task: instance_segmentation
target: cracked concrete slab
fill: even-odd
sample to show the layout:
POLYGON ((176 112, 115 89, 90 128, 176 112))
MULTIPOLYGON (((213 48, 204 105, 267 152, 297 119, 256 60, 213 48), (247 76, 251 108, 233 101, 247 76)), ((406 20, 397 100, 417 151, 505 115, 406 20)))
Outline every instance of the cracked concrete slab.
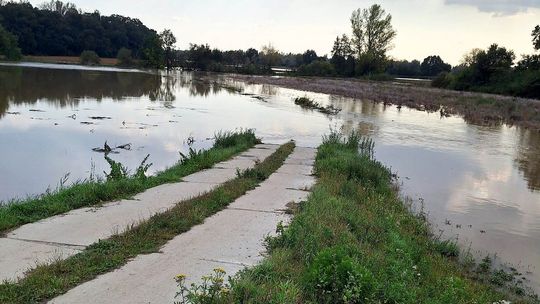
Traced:
MULTIPOLYGON (((205 220, 203 224, 194 227, 186 233, 179 235, 162 247, 159 253, 138 256, 118 270, 102 275, 91 281, 82 284, 50 302, 53 303, 172 303, 177 290, 174 276, 181 273, 187 275, 187 284, 200 281, 201 276, 210 274, 215 267, 226 269, 228 275, 233 275, 245 267, 253 265, 262 260, 264 253, 264 238, 275 233, 278 222, 287 222, 290 218, 283 211, 291 200, 305 198, 309 193, 305 191, 289 190, 289 181, 307 181, 304 166, 291 166, 286 173, 275 173, 258 187, 236 200, 226 209, 205 220)), ((299 156, 303 149, 297 148, 290 157, 299 156)))
POLYGON ((0 281, 22 276, 29 269, 41 264, 49 263, 58 259, 62 259, 80 252, 80 249, 73 247, 55 245, 43 243, 39 243, 3 238, 0 241, 0 257, 1 273, 9 273, 9 276, 0 276, 0 281))
MULTIPOLYGON (((134 196, 134 198, 104 204, 103 206, 77 209, 64 214, 22 226, 7 234, 5 238, 0 238, 0 280, 17 280, 28 269, 35 266, 35 259, 44 263, 58 257, 45 243, 53 243, 73 245, 84 247, 123 231, 130 226, 145 220, 158 213, 164 212, 181 202, 209 191, 228 180, 236 177, 236 168, 220 169, 226 162, 216 164, 213 168, 185 177, 190 182, 183 182, 161 185, 134 196), (30 241, 20 244, 12 239, 20 239, 30 241)), ((258 157, 272 154, 280 146, 272 145, 258 145, 253 148, 233 158, 231 164, 238 160, 248 160, 252 163, 247 167, 252 167, 258 157)), ((78 252, 73 250, 62 250, 61 258, 66 258, 78 252)))

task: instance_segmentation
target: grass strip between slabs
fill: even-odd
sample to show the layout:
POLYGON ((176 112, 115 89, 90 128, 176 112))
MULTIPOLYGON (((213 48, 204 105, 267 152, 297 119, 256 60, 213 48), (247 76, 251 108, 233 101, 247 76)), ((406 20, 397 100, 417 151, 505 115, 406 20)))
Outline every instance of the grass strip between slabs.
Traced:
POLYGON ((215 143, 211 149, 198 151, 191 149, 188 155, 182 155, 182 159, 175 165, 153 176, 146 177, 144 171, 149 168, 143 162, 135 174, 127 177, 127 169, 117 162, 111 161, 111 172, 106 180, 92 178, 78 182, 66 188, 61 188, 53 192, 22 200, 16 200, 0 206, 0 234, 4 233, 21 225, 38 221, 55 215, 62 214, 74 209, 98 205, 102 203, 126 198, 163 184, 181 181, 181 178, 193 173, 210 168, 215 164, 228 159, 254 146, 260 142, 256 137, 252 129, 229 132, 217 132, 214 137, 215 143))
POLYGON ((159 214, 119 235, 95 243, 82 252, 65 260, 55 262, 49 265, 42 265, 29 272, 25 278, 15 283, 6 282, 0 285, 0 303, 39 303, 55 297, 82 283, 93 279, 99 275, 116 269, 127 263, 130 259, 138 255, 157 252, 167 242, 176 236, 187 231, 192 227, 203 222, 208 217, 224 209, 232 202, 257 186, 279 168, 295 147, 294 141, 283 145, 274 153, 251 169, 238 173, 238 177, 205 194, 180 203, 165 213, 159 214))

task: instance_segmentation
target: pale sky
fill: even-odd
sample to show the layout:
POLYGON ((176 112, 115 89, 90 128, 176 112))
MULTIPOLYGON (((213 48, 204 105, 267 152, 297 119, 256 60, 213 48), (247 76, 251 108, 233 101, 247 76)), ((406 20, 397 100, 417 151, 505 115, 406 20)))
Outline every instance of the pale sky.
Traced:
MULTIPOLYGON (((521 54, 533 53, 530 33, 536 24, 540 24, 540 0, 390 0, 378 2, 359 0, 170 0, 143 1, 139 0, 70 0, 85 11, 99 10, 103 14, 119 14, 138 18, 149 27, 159 31, 169 27, 177 37, 179 48, 187 48, 190 43, 209 43, 211 47, 223 49, 245 49, 252 47, 258 48, 270 42, 282 52, 302 52, 308 49, 315 49, 319 55, 329 54, 336 36, 351 32, 349 18, 354 9, 367 7, 374 3, 378 3, 393 16, 393 24, 398 33, 393 49, 389 55, 398 59, 422 59, 429 55, 438 55, 452 64, 458 64, 464 53, 474 48, 485 48, 494 42, 514 50, 519 59, 521 54)), ((44 1, 32 0, 32 4, 36 5, 44 1)))

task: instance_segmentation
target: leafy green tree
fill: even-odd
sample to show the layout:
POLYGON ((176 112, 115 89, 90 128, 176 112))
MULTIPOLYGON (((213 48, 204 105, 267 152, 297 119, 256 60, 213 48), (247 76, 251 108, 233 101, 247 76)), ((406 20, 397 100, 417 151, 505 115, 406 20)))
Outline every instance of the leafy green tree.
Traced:
POLYGON ((392 43, 397 34, 392 25, 392 16, 385 11, 380 5, 375 4, 366 9, 358 9, 353 12, 350 19, 353 32, 352 43, 358 59, 357 71, 364 74, 384 71, 386 62, 386 52, 393 47, 392 43))
POLYGON ((332 55, 331 62, 334 67, 335 71, 338 75, 349 77, 354 76, 355 72, 355 68, 356 64, 353 56, 354 52, 352 48, 351 43, 347 35, 343 34, 341 37, 337 36, 331 53, 332 55))
POLYGON ((533 43, 535 50, 540 50, 540 27, 538 24, 534 29, 532 33, 533 41, 533 43))
POLYGON ((172 55, 172 51, 177 41, 176 38, 170 29, 165 29, 164 31, 160 33, 160 39, 162 43, 162 46, 165 52, 165 64, 168 71, 172 68, 172 62, 173 60, 172 55))
POLYGON ((484 83, 489 82, 490 78, 498 74, 509 72, 513 64, 515 57, 514 52, 503 47, 500 47, 496 44, 494 44, 489 47, 487 51, 482 51, 477 54, 475 62, 473 66, 475 71, 476 77, 476 81, 480 83, 484 83))
POLYGON ((302 59, 303 64, 309 64, 318 59, 318 57, 317 53, 313 50, 308 50, 303 54, 302 59))
POLYGON ((164 51, 162 47, 162 41, 158 35, 154 35, 146 40, 145 45, 143 51, 143 59, 146 66, 148 67, 160 69, 164 66, 165 55, 164 51))
POLYGON ((423 75, 428 76, 436 76, 443 72, 450 72, 451 70, 451 65, 446 63, 442 60, 440 56, 435 55, 433 56, 429 56, 424 59, 421 65, 421 71, 423 75))
POLYGON ((0 25, 0 58, 4 57, 3 58, 7 60, 20 60, 22 57, 21 51, 17 43, 17 37, 7 31, 0 25))
POLYGON ((353 36, 352 43, 359 58, 362 54, 369 54, 372 56, 384 58, 388 50, 392 48, 392 43, 397 34, 392 25, 392 16, 385 11, 380 5, 375 4, 366 9, 358 9, 353 12, 350 21, 351 21, 353 36))

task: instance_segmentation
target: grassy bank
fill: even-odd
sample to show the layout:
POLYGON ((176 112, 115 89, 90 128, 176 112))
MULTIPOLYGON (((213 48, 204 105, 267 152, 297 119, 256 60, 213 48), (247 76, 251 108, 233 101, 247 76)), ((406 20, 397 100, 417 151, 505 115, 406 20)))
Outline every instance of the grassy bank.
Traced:
POLYGON ((353 79, 326 78, 314 77, 283 77, 275 78, 263 76, 255 76, 233 75, 233 79, 259 84, 270 84, 298 90, 335 95, 383 103, 387 105, 399 105, 430 112, 440 112, 441 116, 458 115, 464 118, 467 122, 482 125, 497 125, 505 123, 509 125, 516 125, 540 131, 540 101, 506 96, 469 92, 464 92, 388 82, 372 81, 353 79))
POLYGON ((66 292, 70 289, 101 274, 111 271, 123 265, 137 255, 158 252, 160 247, 177 235, 187 231, 193 226, 201 223, 206 218, 219 211, 266 179, 282 165, 284 161, 294 148, 295 144, 291 142, 282 146, 270 156, 250 170, 240 173, 237 178, 226 183, 212 191, 199 197, 182 202, 167 212, 155 216, 138 226, 133 228, 122 234, 92 245, 84 251, 66 260, 57 262, 47 266, 41 266, 32 271, 23 279, 17 283, 5 283, 0 285, 0 303, 40 303, 66 292))
POLYGON ((193 151, 173 166, 153 176, 145 177, 144 172, 130 176, 124 176, 121 164, 117 163, 111 164, 111 175, 107 180, 94 178, 76 183, 70 187, 62 188, 50 193, 20 201, 14 201, 0 207, 0 234, 24 224, 33 222, 78 208, 97 205, 101 203, 126 198, 150 188, 166 183, 177 182, 183 177, 214 165, 252 147, 259 142, 252 130, 218 133, 215 137, 215 144, 211 149, 204 151, 193 151))
POLYGON ((389 170, 372 158, 372 142, 353 135, 346 139, 337 134, 331 134, 318 149, 315 168, 318 181, 307 201, 299 206, 288 228, 278 229, 279 235, 268 240, 269 256, 259 265, 245 270, 231 281, 231 292, 212 293, 213 299, 205 302, 202 296, 191 296, 195 303, 489 303, 497 303, 502 300, 510 300, 514 303, 529 301, 512 292, 522 292, 508 279, 493 283, 490 268, 484 263, 478 266, 471 265, 467 268, 458 262, 459 249, 455 243, 439 241, 431 235, 429 226, 423 216, 412 214, 399 198, 389 170))

